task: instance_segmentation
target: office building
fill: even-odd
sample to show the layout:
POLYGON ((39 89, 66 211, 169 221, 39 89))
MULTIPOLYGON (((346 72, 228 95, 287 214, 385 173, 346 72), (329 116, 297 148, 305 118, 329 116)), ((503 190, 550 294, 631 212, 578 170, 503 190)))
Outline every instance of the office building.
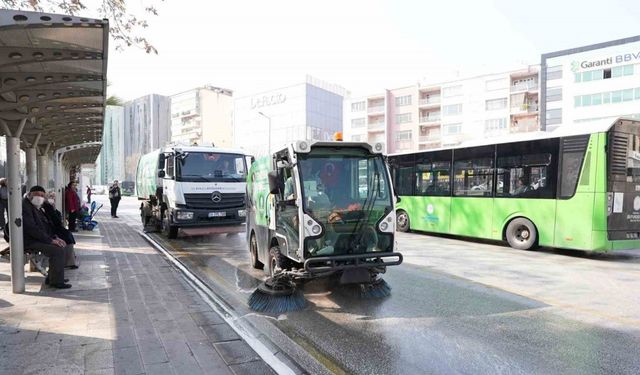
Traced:
POLYGON ((256 156, 262 156, 268 154, 270 140, 272 152, 286 143, 302 139, 325 140, 331 140, 334 133, 342 129, 344 88, 308 76, 304 82, 236 99, 234 105, 234 146, 243 149, 256 156))
POLYGON ((170 97, 154 94, 150 94, 125 103, 124 108, 124 160, 125 166, 124 179, 130 181, 135 181, 137 164, 140 156, 158 148, 163 147, 169 143, 170 139, 170 97))
POLYGON ((125 135, 124 106, 106 106, 104 119, 104 123, 101 152, 96 162, 96 183, 100 185, 106 185, 111 183, 115 180, 125 180, 125 162, 124 149, 125 135))
POLYGON ((541 56, 542 109, 545 116, 541 120, 541 128, 549 132, 562 126, 578 126, 582 123, 600 119, 614 119, 621 116, 640 117, 640 36, 628 38, 544 54, 541 56))
POLYGON ((178 144, 191 145, 195 144, 202 145, 209 145, 213 143, 219 147, 231 147, 233 143, 232 128, 233 92, 227 89, 210 86, 204 86, 171 96, 171 141, 178 144))
POLYGON ((351 99, 346 101, 344 130, 346 139, 355 141, 376 142, 386 142, 386 153, 393 153, 431 149, 455 145, 470 139, 538 130, 538 66, 530 66, 523 69, 462 79, 446 82, 421 84, 400 88, 390 89, 364 97, 351 99))

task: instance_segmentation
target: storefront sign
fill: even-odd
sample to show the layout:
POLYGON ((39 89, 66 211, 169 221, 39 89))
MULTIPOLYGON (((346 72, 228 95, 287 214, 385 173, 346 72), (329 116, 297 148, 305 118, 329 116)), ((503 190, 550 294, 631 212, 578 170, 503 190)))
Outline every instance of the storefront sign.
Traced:
POLYGON ((280 104, 284 103, 287 99, 285 94, 279 93, 281 94, 265 95, 255 97, 251 99, 251 108, 254 109, 262 108, 262 107, 280 104))
POLYGON ((620 64, 634 62, 640 59, 640 51, 635 53, 631 53, 619 54, 614 56, 610 56, 606 58, 593 60, 572 61, 571 65, 571 69, 574 73, 582 69, 588 69, 600 67, 604 67, 609 66, 615 64, 620 64))

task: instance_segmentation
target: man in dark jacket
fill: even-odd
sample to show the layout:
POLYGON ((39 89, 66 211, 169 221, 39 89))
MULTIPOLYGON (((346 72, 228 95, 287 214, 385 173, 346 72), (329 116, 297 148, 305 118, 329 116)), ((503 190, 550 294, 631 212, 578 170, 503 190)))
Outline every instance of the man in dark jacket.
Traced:
POLYGON ((115 180, 112 186, 110 187, 109 192, 109 198, 111 206, 111 214, 112 218, 118 218, 117 214, 117 210, 119 203, 121 199, 121 191, 119 186, 118 185, 118 180, 115 180))
POLYGON ((40 186, 33 186, 27 196, 23 201, 22 207, 23 225, 24 247, 26 251, 39 251, 49 258, 49 272, 48 281, 52 287, 63 289, 70 288, 70 284, 65 283, 64 274, 64 270, 66 255, 69 250, 66 242, 55 235, 52 224, 51 224, 41 208, 45 200, 45 189, 40 186))

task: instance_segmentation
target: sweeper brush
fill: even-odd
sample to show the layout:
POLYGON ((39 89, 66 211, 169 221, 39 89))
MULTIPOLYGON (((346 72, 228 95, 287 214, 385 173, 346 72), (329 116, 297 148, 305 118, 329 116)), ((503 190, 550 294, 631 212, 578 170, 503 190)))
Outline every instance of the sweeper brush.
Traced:
POLYGON ((385 280, 381 279, 378 279, 370 283, 350 284, 344 286, 348 294, 357 298, 362 299, 379 299, 387 297, 391 294, 391 288, 385 280))
POLYGON ((249 298, 248 303, 249 307, 255 311, 275 314, 279 314, 303 309, 306 305, 304 295, 301 291, 297 289, 295 283, 289 279, 286 275, 280 274, 269 278, 259 285, 249 298))

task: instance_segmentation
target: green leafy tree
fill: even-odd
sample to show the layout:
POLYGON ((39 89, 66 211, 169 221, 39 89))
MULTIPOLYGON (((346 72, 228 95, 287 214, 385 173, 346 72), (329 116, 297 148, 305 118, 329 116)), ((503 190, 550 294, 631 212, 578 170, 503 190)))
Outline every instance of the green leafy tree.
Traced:
POLYGON ((0 0, 0 7, 4 8, 43 12, 68 14, 74 16, 86 16, 90 12, 101 18, 109 18, 110 32, 111 38, 116 42, 115 46, 119 50, 132 46, 144 49, 148 53, 153 53, 157 54, 157 50, 141 32, 148 27, 147 17, 159 15, 155 4, 165 0, 145 0, 142 12, 131 11, 127 5, 127 0, 0 0))

